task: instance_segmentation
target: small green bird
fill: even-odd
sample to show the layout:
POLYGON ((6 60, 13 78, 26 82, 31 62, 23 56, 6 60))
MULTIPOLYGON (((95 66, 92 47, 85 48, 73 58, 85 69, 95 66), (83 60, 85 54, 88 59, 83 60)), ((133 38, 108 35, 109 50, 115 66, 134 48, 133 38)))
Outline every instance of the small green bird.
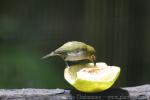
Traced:
POLYGON ((95 60, 96 60, 95 53, 95 49, 93 47, 82 42, 75 41, 71 41, 69 42, 68 42, 63 45, 54 51, 50 53, 43 57, 41 58, 43 59, 53 56, 59 56, 63 59, 64 59, 66 65, 68 66, 67 60, 68 61, 74 61, 85 60, 89 60, 95 64, 93 65, 96 65, 95 60))

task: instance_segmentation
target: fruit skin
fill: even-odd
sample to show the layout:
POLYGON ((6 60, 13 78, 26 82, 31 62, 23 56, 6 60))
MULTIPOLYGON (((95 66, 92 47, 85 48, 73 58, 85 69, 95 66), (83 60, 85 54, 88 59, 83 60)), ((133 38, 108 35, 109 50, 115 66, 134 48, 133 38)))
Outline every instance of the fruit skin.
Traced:
POLYGON ((72 85, 78 90, 82 92, 100 92, 105 90, 109 88, 113 85, 115 81, 105 82, 93 82, 82 80, 78 80, 75 82, 76 83, 72 85), (81 85, 82 83, 82 87, 81 85))
MULTIPOLYGON (((107 71, 105 75, 105 72, 103 76, 101 79, 97 80, 91 80, 85 79, 81 76, 78 76, 79 71, 84 69, 86 65, 86 68, 94 68, 96 68, 92 66, 92 67, 91 66, 91 64, 83 65, 78 65, 69 67, 71 68, 66 68, 64 71, 64 76, 65 78, 68 82, 69 83, 75 88, 80 91, 83 92, 91 93, 96 92, 100 92, 105 90, 111 87, 117 79, 120 73, 120 68, 115 66, 110 66, 112 67, 105 65, 103 62, 103 66, 102 66, 101 66, 102 69, 100 70, 106 69, 106 72, 108 68, 109 70, 107 74, 107 71), (113 70, 117 72, 113 73, 113 70), (112 71, 110 70, 113 69, 112 71), (113 75, 114 73, 114 77, 113 75)), ((100 65, 100 63, 95 64, 101 67, 99 65, 100 65)), ((102 65, 102 63, 101 64, 102 65)))

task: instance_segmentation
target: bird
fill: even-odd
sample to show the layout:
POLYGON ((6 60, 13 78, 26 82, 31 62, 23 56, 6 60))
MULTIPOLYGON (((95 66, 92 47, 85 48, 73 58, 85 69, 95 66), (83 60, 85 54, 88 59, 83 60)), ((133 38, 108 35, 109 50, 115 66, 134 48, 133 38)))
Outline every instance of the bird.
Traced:
POLYGON ((87 44, 83 42, 75 41, 70 41, 66 43, 61 46, 57 49, 48 54, 43 57, 42 58, 42 59, 46 59, 46 58, 54 56, 58 56, 62 58, 65 62, 66 66, 69 67, 68 63, 66 62, 71 61, 73 62, 74 61, 87 60, 91 61, 95 66, 96 64, 95 60, 96 61, 95 51, 94 47, 91 47, 93 46, 87 44))

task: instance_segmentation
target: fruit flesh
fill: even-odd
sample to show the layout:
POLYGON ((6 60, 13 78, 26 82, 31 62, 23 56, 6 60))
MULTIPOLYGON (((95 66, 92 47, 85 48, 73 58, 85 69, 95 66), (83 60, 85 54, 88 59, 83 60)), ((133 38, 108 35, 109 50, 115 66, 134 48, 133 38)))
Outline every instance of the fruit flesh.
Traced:
POLYGON ((111 87, 114 83, 118 77, 120 72, 120 68, 115 66, 107 66, 107 64, 103 63, 96 63, 96 66, 92 65, 94 64, 88 63, 90 64, 79 65, 75 65, 65 69, 64 72, 64 76, 67 81, 78 90, 84 92, 98 92, 103 91, 111 87))

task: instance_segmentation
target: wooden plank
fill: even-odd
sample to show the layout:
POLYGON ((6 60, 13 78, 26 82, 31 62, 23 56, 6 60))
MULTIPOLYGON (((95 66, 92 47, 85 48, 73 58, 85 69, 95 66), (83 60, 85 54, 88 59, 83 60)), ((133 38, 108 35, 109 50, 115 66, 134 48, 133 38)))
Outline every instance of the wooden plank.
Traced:
POLYGON ((148 84, 146 85, 144 85, 132 87, 116 88, 112 88, 102 92, 96 93, 86 93, 80 92, 76 90, 72 90, 56 89, 34 89, 30 88, 24 89, 0 89, 0 100, 150 100, 150 85, 148 84))

